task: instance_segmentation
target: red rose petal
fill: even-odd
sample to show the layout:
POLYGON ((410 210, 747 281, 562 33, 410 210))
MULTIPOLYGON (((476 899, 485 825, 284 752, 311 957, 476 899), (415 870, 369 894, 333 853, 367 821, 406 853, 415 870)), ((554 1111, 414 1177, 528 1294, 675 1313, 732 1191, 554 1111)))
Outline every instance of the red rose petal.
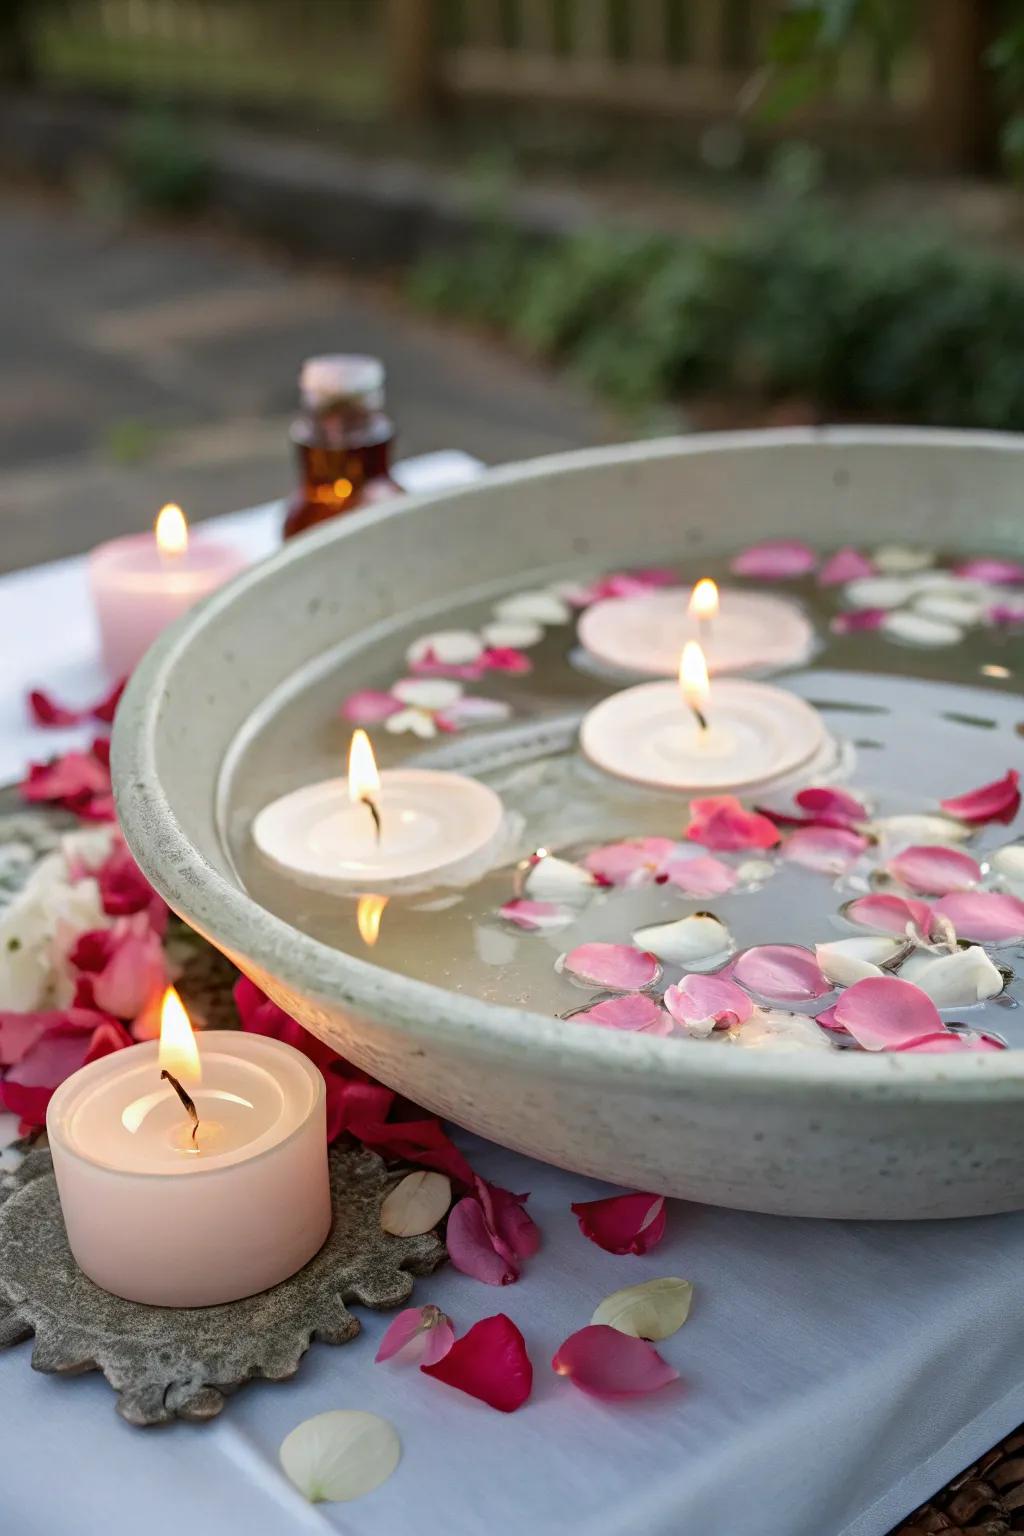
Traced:
POLYGON ((867 977, 844 991, 832 1011, 834 1022, 844 1029, 865 1049, 873 1051, 899 1048, 945 1031, 942 1021, 933 1001, 918 987, 897 977, 867 977))
POLYGON ((736 556, 730 564, 730 570, 735 574, 768 580, 785 579, 803 575, 814 569, 818 558, 816 552, 807 545, 797 541, 769 541, 748 548, 736 556))
POLYGON ((796 804, 816 818, 831 823, 838 821, 849 823, 859 823, 868 819, 868 811, 861 801, 847 791, 832 786, 812 786, 799 791, 795 797, 796 804))
POLYGON ((982 943, 1002 944, 1024 939, 1024 900, 1009 894, 985 891, 953 892, 943 897, 934 905, 935 916, 947 918, 953 925, 959 937, 982 943))
POLYGON ((779 842, 780 834, 773 822, 760 812, 746 810, 735 796, 721 795, 693 800, 690 805, 691 820, 685 831, 686 838, 718 851, 730 851, 755 847, 770 848, 779 842))
POLYGON ((424 1374, 475 1397, 502 1412, 513 1412, 529 1399, 532 1388, 533 1373, 523 1337, 516 1325, 503 1313, 478 1322, 435 1363, 419 1367, 424 1374))
POLYGON ((835 989, 821 971, 813 952, 798 945, 760 945, 747 950, 734 961, 732 972, 736 981, 757 995, 774 1002, 788 1002, 807 1001, 831 993, 835 989))
POLYGON ((878 607, 851 610, 837 614, 829 624, 832 632, 840 635, 844 634, 875 630, 881 627, 887 616, 888 610, 878 607))
POLYGON ((660 1241, 665 1232, 666 1216, 664 1196, 636 1193, 572 1204, 571 1209, 576 1214, 582 1234, 606 1251, 617 1255, 646 1253, 660 1241))
POLYGON ((576 947, 563 958, 561 969, 576 978, 596 985, 623 992, 642 990, 657 981, 661 973, 661 966, 653 954, 629 945, 596 942, 576 947))
POLYGON ((606 1324, 591 1324, 579 1330, 564 1341, 552 1359, 552 1367, 556 1373, 568 1377, 576 1387, 590 1395, 605 1399, 615 1399, 639 1396, 658 1390, 679 1379, 679 1373, 664 1360, 648 1341, 622 1333, 606 1324))
POLYGON ((943 846, 915 845, 905 849, 887 863, 886 870, 891 876, 917 891, 931 895, 944 895, 951 892, 970 889, 980 881, 983 872, 976 860, 961 850, 943 846))
POLYGON ((1011 768, 1002 779, 991 782, 958 796, 939 801, 941 809, 950 815, 964 821, 977 822, 996 820, 1006 823, 1012 820, 1020 806, 1021 796, 1019 786, 1021 773, 1011 768))

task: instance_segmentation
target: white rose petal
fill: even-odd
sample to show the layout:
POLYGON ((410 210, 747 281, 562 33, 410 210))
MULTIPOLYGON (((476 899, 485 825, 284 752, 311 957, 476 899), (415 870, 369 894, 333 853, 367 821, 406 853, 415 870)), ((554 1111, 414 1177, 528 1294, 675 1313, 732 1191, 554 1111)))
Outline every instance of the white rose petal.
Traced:
POLYGON ((992 871, 997 876, 1000 884, 1015 894, 1024 898, 1024 843, 1019 842, 1004 846, 993 853, 989 860, 992 871))
POLYGON ((724 1036, 732 1045, 747 1049, 775 1051, 830 1050, 835 1048, 812 1018, 782 1010, 756 1010, 753 1016, 737 1029, 724 1036))
POLYGON ((896 544, 888 544, 876 548, 872 553, 873 562, 879 570, 887 574, 916 572, 932 566, 935 562, 935 551, 896 544))
POLYGON ((416 1171, 406 1176, 384 1199, 380 1213, 380 1223, 383 1231, 395 1236, 404 1237, 421 1235, 431 1231, 445 1215, 451 1203, 451 1183, 445 1175, 432 1171, 416 1171))
POLYGON ((431 711, 447 708, 462 696, 463 690, 459 683, 449 679, 415 678, 400 680, 391 689, 392 696, 408 706, 431 711))
POLYGON ((692 1303, 693 1287, 691 1282, 675 1277, 664 1277, 625 1287, 610 1294, 595 1308, 590 1324, 609 1326, 626 1335, 652 1341, 664 1340, 674 1334, 686 1321, 692 1303))
POLYGON ((401 1457, 401 1444, 392 1424, 374 1414, 352 1410, 333 1410, 310 1417, 285 1436, 279 1454, 282 1468, 289 1479, 310 1502, 329 1501, 350 1501, 369 1493, 386 1481, 395 1470, 401 1457))
POLYGON ((844 589, 844 595, 851 608, 876 608, 895 609, 904 604, 911 595, 912 589, 910 582, 897 576, 867 576, 847 583, 844 589))
POLYGON ((933 618, 907 609, 886 614, 881 626, 882 631, 890 636, 907 643, 923 647, 940 647, 958 643, 963 637, 963 631, 960 625, 943 619, 933 618))
POLYGON ((828 980, 839 986, 849 986, 864 978, 883 974, 883 967, 897 959, 907 946, 904 941, 883 935, 867 935, 815 945, 815 955, 820 968, 828 980))
POLYGON ((545 855, 530 867, 523 882, 524 893, 534 900, 549 900, 582 906, 598 889, 596 877, 583 866, 553 855, 545 855))
POLYGON ((409 732, 423 739, 432 738, 436 733, 436 727, 432 715, 423 710, 414 708, 407 708, 391 715, 384 721, 384 729, 391 734, 400 734, 409 732))
POLYGON ((522 621, 517 623, 511 622, 494 622, 483 627, 482 636, 488 646, 503 649, 507 648, 521 650, 537 645, 544 638, 544 629, 541 623, 522 621))
POLYGON ((467 665, 476 661, 483 654, 484 646, 481 637, 470 631, 450 630, 424 635, 411 644, 407 652, 407 660, 413 664, 425 659, 429 655, 439 663, 452 666, 467 665))
POLYGON ((965 1007, 998 995, 1004 988, 1004 977, 981 946, 971 946, 946 955, 936 955, 925 950, 919 950, 909 956, 900 968, 900 978, 911 982, 925 992, 940 1009, 965 1007))
POLYGON ((908 846, 954 846, 970 837, 973 829, 969 824, 938 815, 918 814, 904 814, 880 818, 872 823, 870 829, 879 840, 884 855, 888 857, 908 846))
POLYGON ((633 942, 641 948, 651 952, 660 960, 679 965, 689 970, 706 971, 723 962, 735 951, 735 941, 726 926, 712 914, 698 913, 669 923, 653 925, 639 929, 633 934, 633 942))
POLYGON ((518 593, 501 600, 495 606, 494 611, 496 618, 504 622, 528 621, 542 625, 556 625, 566 623, 572 614, 567 603, 552 590, 535 590, 518 593))
POLYGON ((942 591, 926 594, 915 599, 913 605, 914 611, 934 619, 961 625, 972 625, 979 621, 985 610, 986 604, 977 597, 949 592, 942 591))

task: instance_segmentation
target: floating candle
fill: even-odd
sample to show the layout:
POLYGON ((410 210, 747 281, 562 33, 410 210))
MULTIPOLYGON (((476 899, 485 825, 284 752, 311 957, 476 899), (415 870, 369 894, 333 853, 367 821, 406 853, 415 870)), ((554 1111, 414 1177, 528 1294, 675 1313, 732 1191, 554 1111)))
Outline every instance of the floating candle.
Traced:
POLYGON ((724 680, 709 686, 705 659, 699 643, 687 642, 680 664, 678 682, 651 682, 610 695, 584 716, 579 739, 585 755, 600 768, 621 778, 652 787, 690 792, 739 790, 768 785, 816 761, 829 747, 829 738, 817 711, 797 696, 764 684, 741 680, 724 680))
POLYGON ((306 1056, 277 1040, 238 1031, 209 1031, 198 1046, 174 989, 165 997, 161 1038, 101 1057, 67 1079, 52 1096, 47 1115, 47 1130, 70 1247, 80 1268, 100 1287, 133 1301, 174 1307, 215 1305, 260 1292, 294 1274, 320 1249, 330 1227, 331 1212, 326 1153, 325 1086, 319 1070, 306 1056))
POLYGON ((164 628, 243 567, 245 561, 234 547, 205 537, 189 538, 187 523, 179 507, 170 503, 160 511, 153 532, 116 539, 95 548, 89 556, 89 576, 99 629, 104 663, 112 677, 125 677, 164 628))
POLYGON ((812 653, 814 631, 801 610, 790 600, 768 594, 727 589, 720 593, 712 580, 703 577, 692 590, 670 587, 641 597, 605 599, 592 605, 579 617, 578 636, 586 651, 603 665, 648 676, 671 676, 676 670, 679 654, 687 639, 698 639, 705 650, 712 675, 750 671, 762 671, 801 664, 812 653))
POLYGON ((369 739, 364 731, 356 731, 350 749, 348 777, 308 785, 282 797, 260 811, 253 824, 253 839, 261 855, 274 867, 303 886, 334 893, 384 893, 397 887, 429 883, 460 883, 482 866, 501 842, 505 818, 501 800, 488 786, 455 773, 417 769, 390 769, 378 774, 369 739))

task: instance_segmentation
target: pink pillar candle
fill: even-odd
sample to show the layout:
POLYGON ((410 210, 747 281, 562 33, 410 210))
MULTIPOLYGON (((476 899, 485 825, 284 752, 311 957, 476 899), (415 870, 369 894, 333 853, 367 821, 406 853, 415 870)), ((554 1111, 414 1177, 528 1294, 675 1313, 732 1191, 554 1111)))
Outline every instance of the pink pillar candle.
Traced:
POLYGON ((244 557, 230 545, 201 537, 192 538, 185 547, 173 552, 162 552, 152 531, 113 540, 97 547, 89 556, 89 577, 100 634, 103 660, 112 678, 126 677, 161 631, 245 566, 244 557))
POLYGON ((267 1289, 299 1270, 321 1247, 332 1223, 326 1140, 326 1089, 321 1073, 307 1057, 281 1041, 241 1032, 209 1030, 198 1037, 203 1081, 188 1088, 199 1116, 197 1137, 174 1089, 160 1077, 159 1044, 154 1040, 102 1057, 79 1070, 56 1090, 48 1109, 47 1130, 70 1247, 80 1269, 101 1288, 127 1299, 160 1306, 195 1307, 229 1302, 267 1289))

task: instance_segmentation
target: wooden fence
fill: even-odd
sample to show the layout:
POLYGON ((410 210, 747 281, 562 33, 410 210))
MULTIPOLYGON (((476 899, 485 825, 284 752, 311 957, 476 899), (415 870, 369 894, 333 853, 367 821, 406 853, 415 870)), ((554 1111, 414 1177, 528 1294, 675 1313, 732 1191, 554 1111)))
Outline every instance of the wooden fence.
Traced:
POLYGON ((976 166, 991 138, 990 90, 982 64, 991 0, 889 0, 904 20, 899 45, 876 57, 867 47, 851 48, 827 97, 773 123, 757 108, 768 36, 785 0, 15 0, 30 17, 42 75, 71 82, 270 103, 363 117, 393 112, 421 120, 475 103, 529 107, 538 101, 574 111, 652 119, 664 130, 698 134, 706 127, 739 120, 750 139, 797 134, 883 149, 887 160, 954 170, 976 166))

